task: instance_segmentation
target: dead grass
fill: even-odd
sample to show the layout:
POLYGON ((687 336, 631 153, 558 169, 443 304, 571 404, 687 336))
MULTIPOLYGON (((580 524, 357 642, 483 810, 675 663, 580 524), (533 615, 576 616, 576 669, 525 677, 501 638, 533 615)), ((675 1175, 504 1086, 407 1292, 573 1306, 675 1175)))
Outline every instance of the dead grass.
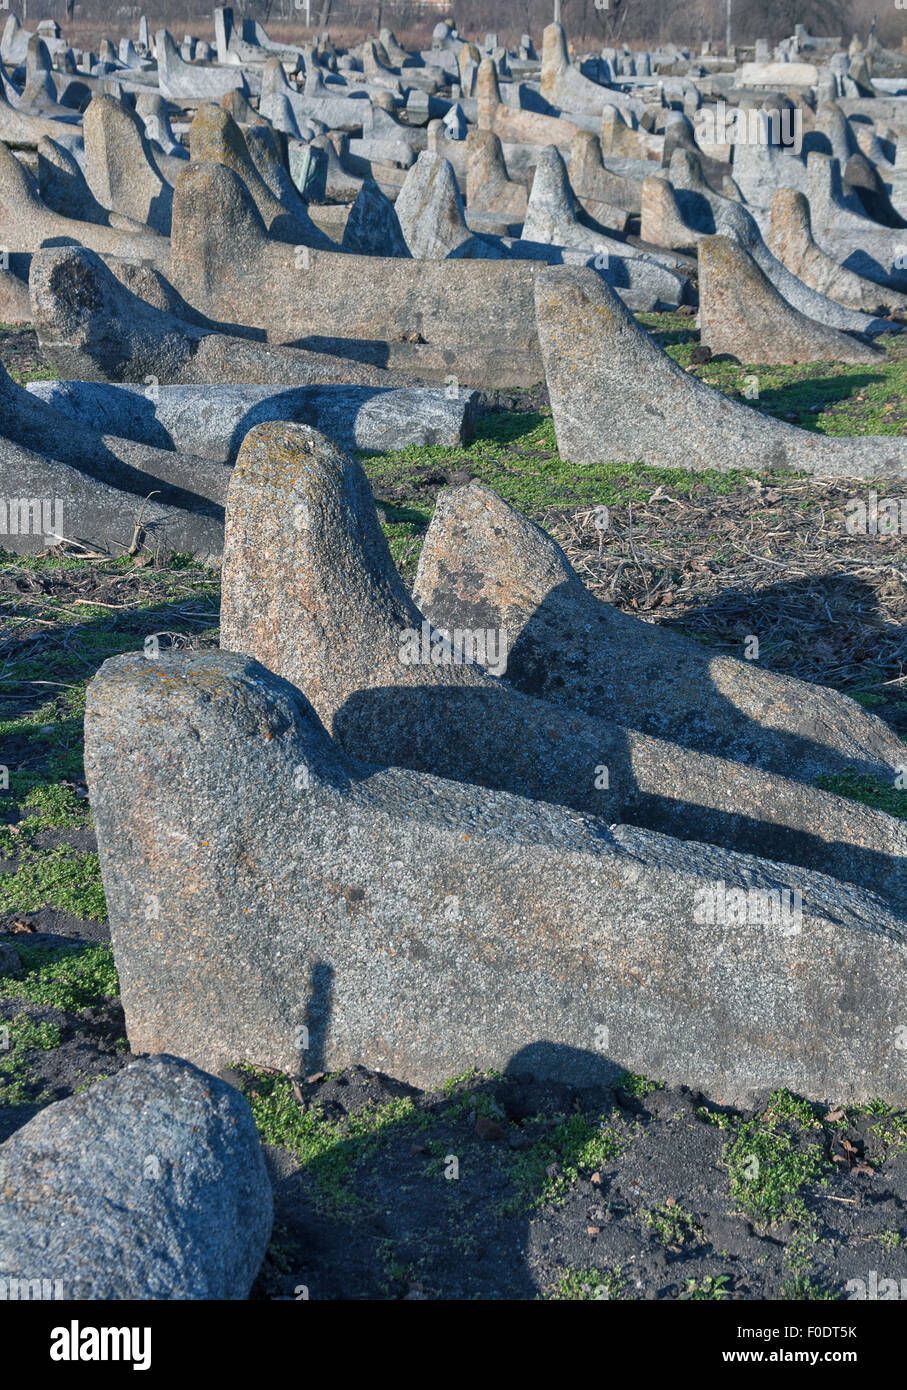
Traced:
POLYGON ((687 633, 711 646, 740 657, 747 637, 758 637, 760 664, 852 693, 903 730, 907 726, 907 540, 903 536, 850 535, 845 528, 848 499, 868 496, 869 488, 845 481, 796 481, 773 487, 752 479, 734 492, 681 495, 658 486, 647 500, 611 508, 609 529, 600 534, 594 527, 594 512, 551 512, 543 519, 591 590, 621 608, 687 633))

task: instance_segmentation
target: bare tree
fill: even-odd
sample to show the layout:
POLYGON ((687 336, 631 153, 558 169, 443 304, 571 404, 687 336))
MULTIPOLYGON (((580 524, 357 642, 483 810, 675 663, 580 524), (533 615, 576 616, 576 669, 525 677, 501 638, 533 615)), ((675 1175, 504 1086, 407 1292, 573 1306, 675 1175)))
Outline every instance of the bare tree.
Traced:
POLYGON ((818 35, 847 34, 850 23, 850 5, 847 0, 735 0, 735 32, 741 37, 763 36, 778 39, 793 34, 795 25, 800 24, 818 35))
MULTIPOLYGON (((608 0, 606 7, 595 6, 592 12, 595 27, 591 32, 601 32, 607 46, 615 46, 621 39, 628 16, 633 10, 632 0, 608 0)), ((584 24, 585 32, 589 31, 584 24)))

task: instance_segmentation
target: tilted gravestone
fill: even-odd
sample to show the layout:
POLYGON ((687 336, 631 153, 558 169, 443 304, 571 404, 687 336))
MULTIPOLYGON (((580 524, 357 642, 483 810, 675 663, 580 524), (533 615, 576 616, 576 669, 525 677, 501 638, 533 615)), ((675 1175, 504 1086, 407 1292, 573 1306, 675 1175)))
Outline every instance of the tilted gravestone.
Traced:
POLYGON ((42 201, 21 165, 5 144, 0 141, 0 243, 12 256, 32 254, 45 244, 78 244, 89 247, 103 255, 120 255, 137 260, 145 260, 162 269, 166 267, 169 254, 169 241, 149 230, 125 231, 115 227, 76 219, 56 213, 42 201))
POLYGON ((732 199, 714 194, 698 173, 688 153, 680 151, 673 155, 670 180, 663 174, 644 179, 642 190, 641 234, 644 240, 667 246, 691 246, 706 236, 718 234, 734 239, 747 250, 773 285, 792 306, 816 321, 837 329, 871 336, 897 330, 889 321, 858 313, 811 289, 788 270, 769 250, 755 220, 744 206, 732 199))
POLYGON ((884 355, 877 347, 813 321, 787 303, 744 248, 729 238, 719 236, 703 238, 698 244, 700 342, 709 347, 714 355, 730 355, 748 364, 790 364, 799 362, 824 361, 856 364, 884 362, 884 355))
POLYGON ((509 657, 500 632, 487 626, 434 630, 405 593, 380 530, 362 468, 314 432, 298 426, 263 425, 249 432, 243 444, 228 493, 221 615, 223 645, 246 652, 298 685, 348 753, 612 815, 676 834, 800 863, 872 887, 897 901, 907 884, 907 830, 899 821, 872 809, 741 763, 733 764, 638 731, 634 722, 590 718, 520 694, 502 682, 509 657))
POLYGON ((768 244, 771 251, 789 271, 797 276, 809 287, 847 307, 872 315, 907 309, 907 296, 856 274, 819 247, 812 234, 809 201, 803 194, 792 189, 780 188, 775 193, 771 208, 771 222, 768 244))
POLYGON ((418 607, 435 627, 447 629, 487 626, 507 632, 507 681, 524 692, 627 725, 682 745, 806 781, 850 769, 891 783, 903 758, 903 744, 886 723, 843 694, 705 648, 688 638, 625 613, 589 592, 553 538, 483 485, 474 483, 441 491, 421 552, 413 594, 418 607))
POLYGON ((103 207, 146 225, 165 236, 169 236, 172 212, 172 187, 162 178, 154 164, 142 123, 136 115, 111 96, 99 95, 92 100, 84 115, 86 179, 91 190, 103 207))
POLYGON ((820 436, 770 418, 699 381, 670 359, 599 277, 586 270, 546 268, 536 282, 537 324, 559 451, 563 458, 583 463, 631 461, 666 467, 800 471, 821 477, 907 477, 907 440, 898 438, 820 436))

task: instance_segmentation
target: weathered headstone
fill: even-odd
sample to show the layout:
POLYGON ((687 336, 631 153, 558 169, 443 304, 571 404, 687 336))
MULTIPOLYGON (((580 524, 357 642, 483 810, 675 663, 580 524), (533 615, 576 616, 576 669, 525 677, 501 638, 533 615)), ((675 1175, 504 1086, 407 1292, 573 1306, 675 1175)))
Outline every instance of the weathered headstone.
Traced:
POLYGON ((640 327, 610 288, 591 271, 547 267, 536 280, 537 325, 560 455, 581 463, 636 461, 663 467, 783 469, 828 476, 904 478, 907 474, 907 440, 896 438, 819 436, 763 415, 690 376, 640 327))
POLYGON ((680 635, 626 613, 589 592, 553 538, 483 485, 475 483, 441 491, 422 549, 412 596, 432 625, 449 630, 487 624, 507 632, 507 682, 527 693, 625 724, 681 745, 806 781, 855 768, 863 775, 891 782, 902 757, 902 744, 887 724, 844 695, 708 649, 680 635))
POLYGON ((714 355, 729 355, 749 364, 789 364, 807 361, 862 363, 880 362, 884 357, 878 348, 811 320, 786 302, 746 250, 730 238, 718 236, 704 238, 698 242, 700 342, 709 347, 714 355))
POLYGON ((862 277, 849 270, 818 246, 812 234, 809 201, 797 190, 781 188, 776 191, 772 203, 768 244, 771 251, 791 273, 799 277, 807 286, 849 308, 872 315, 907 309, 907 296, 862 277))

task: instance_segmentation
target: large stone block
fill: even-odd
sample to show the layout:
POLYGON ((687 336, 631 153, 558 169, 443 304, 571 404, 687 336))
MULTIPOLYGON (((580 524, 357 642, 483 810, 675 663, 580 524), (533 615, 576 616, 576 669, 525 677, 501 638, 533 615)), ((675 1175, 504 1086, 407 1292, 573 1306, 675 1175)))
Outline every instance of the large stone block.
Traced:
POLYGON ((322 351, 268 344, 258 335, 239 337, 191 310, 166 280, 128 263, 111 262, 117 274, 97 255, 78 246, 45 249, 32 258, 30 288, 32 315, 43 357, 63 378, 85 381, 148 382, 149 386, 252 383, 291 386, 340 383, 387 388, 417 386, 423 372, 429 380, 444 381, 451 371, 442 360, 426 368, 413 348, 413 374, 390 371, 383 365, 393 352, 389 344, 339 342, 328 338, 322 351))
POLYGON ((871 895, 806 870, 790 871, 769 862, 587 818, 565 810, 398 769, 381 771, 343 757, 297 690, 249 659, 223 652, 119 657, 105 663, 89 688, 86 716, 86 766, 130 1042, 135 1049, 167 1048, 209 1069, 243 1058, 296 1072, 364 1064, 425 1087, 473 1067, 526 1071, 580 1084, 613 1079, 621 1067, 694 1086, 727 1103, 748 1103, 771 1087, 786 1086, 814 1099, 859 1102, 883 1094, 895 1105, 907 1103, 901 1036, 907 945, 904 923, 871 895), (770 906, 795 887, 801 906, 786 915, 770 906))

